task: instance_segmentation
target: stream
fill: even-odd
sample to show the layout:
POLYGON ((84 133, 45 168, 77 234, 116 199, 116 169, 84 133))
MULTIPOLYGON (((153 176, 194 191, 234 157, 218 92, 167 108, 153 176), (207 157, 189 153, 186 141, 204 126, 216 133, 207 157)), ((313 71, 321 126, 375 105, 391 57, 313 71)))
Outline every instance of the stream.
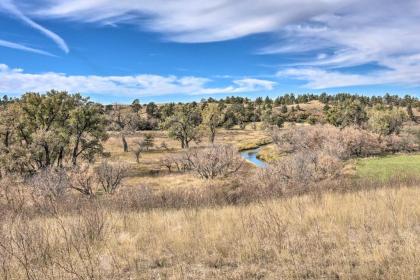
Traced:
POLYGON ((245 150, 241 152, 240 153, 241 157, 255 165, 260 168, 265 168, 268 166, 267 163, 257 158, 257 154, 261 148, 262 147, 257 147, 259 148, 245 150))

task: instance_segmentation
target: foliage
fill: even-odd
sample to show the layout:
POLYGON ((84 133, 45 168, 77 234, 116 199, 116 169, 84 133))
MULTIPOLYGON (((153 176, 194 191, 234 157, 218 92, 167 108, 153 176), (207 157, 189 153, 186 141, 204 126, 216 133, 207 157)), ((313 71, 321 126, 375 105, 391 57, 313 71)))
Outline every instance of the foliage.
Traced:
POLYGON ((134 112, 130 110, 129 111, 125 110, 124 106, 118 104, 114 104, 110 116, 110 120, 116 130, 120 132, 124 152, 128 152, 129 148, 126 139, 126 135, 134 132, 138 127, 141 120, 139 114, 134 112))
POLYGON ((368 124, 370 130, 382 136, 386 136, 394 133, 397 134, 400 132, 403 122, 407 119, 407 115, 402 109, 398 108, 391 108, 377 107, 369 111, 369 119, 368 124))
POLYGON ((329 123, 335 126, 342 127, 350 126, 352 125, 361 127, 363 123, 367 121, 367 114, 364 106, 360 100, 352 100, 348 99, 343 102, 341 102, 333 107, 326 111, 326 118, 329 123))
POLYGON ((139 99, 135 99, 135 101, 134 99, 131 105, 132 111, 136 113, 141 112, 139 111, 143 108, 142 107, 140 103, 140 100, 139 99))
POLYGON ((201 117, 200 113, 197 108, 189 105, 178 105, 175 110, 174 115, 166 119, 163 124, 163 128, 168 129, 168 136, 179 141, 182 148, 188 148, 191 141, 199 141, 200 137, 199 126, 201 122, 201 117))
POLYGON ((202 114, 202 126, 207 132, 209 136, 209 142, 214 143, 216 133, 216 129, 221 123, 221 113, 220 109, 218 105, 214 103, 210 103, 203 109, 202 114))
POLYGON ((0 122, 1 152, 0 157, 4 172, 17 172, 21 173, 32 172, 38 169, 53 166, 62 166, 70 160, 75 166, 79 157, 89 161, 94 160, 94 156, 103 152, 102 142, 108 137, 105 128, 105 118, 101 106, 93 103, 77 94, 71 96, 66 92, 60 92, 52 90, 43 95, 36 93, 25 93, 20 99, 2 106, 0 116, 0 122))

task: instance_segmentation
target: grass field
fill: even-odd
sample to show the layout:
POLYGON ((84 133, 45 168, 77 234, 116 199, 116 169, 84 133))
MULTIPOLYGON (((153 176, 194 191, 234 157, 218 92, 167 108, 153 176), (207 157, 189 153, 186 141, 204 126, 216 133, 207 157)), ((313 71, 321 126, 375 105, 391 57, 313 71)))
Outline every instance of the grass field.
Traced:
MULTIPOLYGON (((120 137, 115 133, 110 137, 104 145, 106 152, 110 153, 109 161, 114 162, 122 162, 129 167, 129 176, 124 181, 124 185, 129 186, 147 186, 155 190, 164 189, 189 189, 203 186, 206 182, 190 173, 173 173, 169 174, 165 167, 161 166, 160 160, 168 154, 177 154, 182 152, 179 142, 169 138, 165 131, 150 131, 146 132, 138 132, 126 137, 131 151, 124 153, 120 137), (135 147, 136 142, 140 141, 145 133, 153 134, 155 147, 148 151, 143 152, 140 158, 140 163, 136 163, 135 157, 131 150, 135 147), (167 149, 159 148, 163 142, 167 145, 167 149)), ((239 150, 250 149, 269 143, 271 141, 268 133, 260 128, 260 124, 257 124, 257 128, 254 130, 250 124, 244 129, 233 129, 229 130, 223 129, 218 129, 216 136, 216 144, 230 144, 234 146, 239 150)), ((203 137, 201 142, 197 143, 191 143, 191 147, 204 147, 210 145, 207 138, 203 137)), ((243 168, 245 172, 256 168, 251 164, 245 164, 243 168)))
POLYGON ((382 180, 386 180, 393 176, 403 176, 420 175, 420 154, 413 155, 396 155, 363 159, 358 160, 356 166, 356 172, 357 176, 374 178, 382 180))
POLYGON ((100 210, 81 212, 82 216, 65 214, 56 219, 47 216, 15 222, 9 221, 6 228, 11 231, 25 232, 24 246, 19 247, 4 239, 4 246, 12 246, 16 258, 7 258, 0 273, 4 279, 418 279, 420 272, 419 220, 420 212, 420 188, 401 187, 397 189, 380 189, 343 194, 327 193, 320 196, 307 195, 240 206, 173 210, 157 210, 142 212, 100 210), (64 221, 64 228, 59 225, 64 221), (25 278, 25 273, 32 277, 25 278))

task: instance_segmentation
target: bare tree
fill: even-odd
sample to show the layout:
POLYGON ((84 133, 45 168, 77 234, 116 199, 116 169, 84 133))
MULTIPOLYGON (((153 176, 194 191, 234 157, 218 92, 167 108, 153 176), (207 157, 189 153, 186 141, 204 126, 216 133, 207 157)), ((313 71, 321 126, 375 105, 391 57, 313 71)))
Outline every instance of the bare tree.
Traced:
POLYGON ((255 180, 255 185, 259 186, 265 189, 277 191, 281 194, 286 194, 292 192, 297 192, 311 188, 321 181, 337 176, 339 174, 342 167, 342 161, 324 151, 301 151, 299 152, 282 157, 279 161, 272 163, 266 169, 262 169, 257 172, 255 180))
POLYGON ((78 166, 74 167, 71 171, 71 181, 70 188, 71 188, 85 195, 90 196, 90 197, 94 195, 93 186, 94 188, 95 182, 95 178, 94 173, 92 169, 89 165, 81 165, 83 166, 78 166))
POLYGON ((29 179, 29 183, 35 190, 38 194, 54 199, 58 198, 66 193, 70 187, 70 179, 64 169, 60 168, 46 168, 41 170, 29 179))
POLYGON ((185 160, 190 164, 192 170, 198 174, 201 178, 208 179, 213 179, 217 177, 226 177, 237 172, 241 167, 243 163, 243 159, 239 155, 237 151, 234 147, 227 145, 216 145, 203 149, 192 149, 186 152, 184 156, 185 160))
POLYGON ((135 157, 136 161, 136 163, 140 163, 140 161, 141 153, 143 152, 143 148, 139 145, 135 147, 132 151, 135 157))
POLYGON ((172 168, 174 164, 174 160, 172 156, 166 156, 160 159, 160 164, 162 167, 166 167, 167 168, 169 173, 173 172, 172 171, 172 168))
POLYGON ((99 184, 105 192, 109 194, 113 194, 120 186, 123 180, 126 176, 126 172, 127 168, 125 165, 119 163, 115 164, 111 164, 104 160, 99 166, 96 171, 96 176, 99 184))

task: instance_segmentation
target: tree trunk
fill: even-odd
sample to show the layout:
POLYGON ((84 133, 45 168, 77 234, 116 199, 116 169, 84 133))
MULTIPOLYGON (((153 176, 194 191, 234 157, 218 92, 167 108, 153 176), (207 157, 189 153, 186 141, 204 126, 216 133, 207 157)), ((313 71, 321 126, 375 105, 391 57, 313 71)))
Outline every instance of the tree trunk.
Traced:
POLYGON ((210 137, 209 138, 211 139, 209 139, 212 144, 213 144, 215 140, 215 136, 216 132, 214 128, 214 131, 213 128, 210 132, 210 137))
POLYGON ((73 149, 72 156, 72 162, 73 166, 76 166, 77 162, 78 153, 79 141, 79 137, 76 141, 75 146, 73 149))
POLYGON ((126 140, 124 135, 121 135, 121 137, 122 139, 124 152, 128 152, 128 144, 126 140))
POLYGON ((51 162, 50 161, 50 154, 48 145, 44 145, 45 157, 45 167, 46 167, 50 166, 51 162))
POLYGON ((64 156, 64 148, 62 147, 60 147, 59 156, 58 154, 57 163, 57 167, 63 167, 63 164, 62 164, 64 156))
POLYGON ((6 131, 5 140, 4 138, 4 143, 5 147, 9 147, 9 141, 10 131, 6 131))

